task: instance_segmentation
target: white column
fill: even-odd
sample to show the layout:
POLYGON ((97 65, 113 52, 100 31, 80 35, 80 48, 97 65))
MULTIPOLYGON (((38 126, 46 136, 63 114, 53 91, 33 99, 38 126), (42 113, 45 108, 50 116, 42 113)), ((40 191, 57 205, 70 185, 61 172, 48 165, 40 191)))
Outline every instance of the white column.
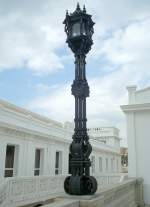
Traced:
POLYGON ((119 156, 118 160, 119 158, 119 174, 121 171, 121 156, 119 156))
POLYGON ((108 159, 108 173, 112 172, 111 171, 111 156, 109 154, 108 159))
POLYGON ((5 165, 6 151, 6 143, 3 142, 3 140, 0 140, 0 178, 3 177, 4 177, 5 165))
MULTIPOLYGON (((23 157, 22 161, 20 158, 21 163, 22 163, 20 172, 19 175, 21 173, 22 176, 28 176, 29 175, 29 171, 28 166, 29 166, 28 162, 31 162, 27 159, 28 157, 28 149, 29 151, 28 146, 29 146, 28 142, 29 142, 26 138, 23 142, 23 145, 22 143, 23 146, 21 146, 19 154, 21 154, 21 150, 22 152, 22 159, 23 157)), ((30 160, 32 159, 34 158, 30 158, 30 160)))
POLYGON ((19 165, 22 163, 23 163, 21 159, 21 163, 19 159, 21 157, 19 155, 20 145, 15 145, 15 149, 14 160, 13 172, 13 176, 18 176, 20 171, 19 165))
POLYGON ((45 146, 47 147, 44 147, 44 152, 43 159, 44 157, 43 162, 43 175, 49 175, 50 173, 50 157, 49 152, 50 154, 49 146, 45 146))
POLYGON ((34 169, 35 155, 35 148, 32 141, 28 141, 28 147, 27 154, 26 158, 25 158, 27 162, 26 163, 26 167, 27 169, 26 170, 27 176, 33 176, 34 174, 34 169))
POLYGON ((102 156, 102 172, 105 173, 105 157, 103 153, 102 156))
POLYGON ((95 174, 99 174, 99 153, 95 153, 95 174))
POLYGON ((106 168, 106 159, 107 157, 105 153, 104 158, 104 173, 107 173, 106 168))
POLYGON ((25 155, 24 151, 25 153, 26 143, 28 141, 22 141, 20 144, 16 145, 15 158, 16 166, 14 166, 14 169, 16 169, 16 176, 26 176, 26 167, 27 169, 26 163, 30 161, 28 160, 27 159, 27 152, 25 155))
POLYGON ((128 159, 128 173, 130 177, 136 177, 137 173, 136 164, 137 166, 136 161, 136 157, 137 159, 136 152, 136 146, 135 131, 134 114, 134 112, 130 112, 132 113, 127 113, 127 129, 128 145, 128 152, 129 150, 128 159))
POLYGON ((69 146, 67 145, 64 149, 62 153, 62 174, 66 174, 64 175, 68 174, 69 166, 69 146))
POLYGON ((50 147, 50 175, 55 175, 55 158, 56 152, 56 148, 54 144, 53 143, 50 147))
POLYGON ((53 163, 52 158, 51 145, 51 143, 49 143, 47 147, 47 158, 45 164, 45 166, 47 162, 46 170, 46 174, 49 175, 51 175, 52 174, 51 169, 52 166, 51 165, 52 161, 53 163))
POLYGON ((138 86, 134 85, 132 86, 127 86, 128 94, 128 100, 129 104, 134 104, 136 100, 136 94, 135 94, 137 87, 138 86))

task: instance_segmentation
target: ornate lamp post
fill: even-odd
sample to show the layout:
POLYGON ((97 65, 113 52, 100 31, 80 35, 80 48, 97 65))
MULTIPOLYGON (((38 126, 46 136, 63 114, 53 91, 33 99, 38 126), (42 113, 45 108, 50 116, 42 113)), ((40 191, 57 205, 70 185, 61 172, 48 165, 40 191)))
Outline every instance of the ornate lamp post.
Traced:
POLYGON ((69 161, 69 172, 71 175, 66 178, 64 184, 64 188, 66 193, 74 195, 90 195, 95 193, 97 189, 97 182, 95 178, 90 175, 90 170, 91 162, 89 158, 92 151, 92 147, 89 142, 89 138, 87 133, 86 122, 87 122, 86 115, 86 98, 89 97, 89 87, 86 78, 85 66, 86 62, 85 61, 86 55, 89 51, 93 43, 92 39, 93 31, 94 33, 93 27, 94 23, 91 18, 91 15, 87 14, 85 7, 85 5, 82 11, 77 3, 77 8, 73 13, 69 14, 66 11, 66 17, 63 23, 65 24, 65 31, 67 35, 67 39, 66 41, 73 52, 75 56, 75 79, 72 85, 72 94, 75 98, 75 127, 74 131, 73 140, 70 146, 69 161))

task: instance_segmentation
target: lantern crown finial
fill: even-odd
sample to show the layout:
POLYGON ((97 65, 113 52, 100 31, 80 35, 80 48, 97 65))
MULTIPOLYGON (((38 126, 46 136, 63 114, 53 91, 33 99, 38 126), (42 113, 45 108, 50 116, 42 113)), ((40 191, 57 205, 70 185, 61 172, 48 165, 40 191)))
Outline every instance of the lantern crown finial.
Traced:
POLYGON ((69 14, 67 9, 66 12, 66 16, 70 15, 69 14))
POLYGON ((80 13, 81 12, 83 11, 81 10, 79 2, 77 4, 76 10, 75 10, 73 14, 75 13, 76 14, 80 13))
POLYGON ((81 10, 80 7, 79 2, 77 2, 77 5, 76 10, 81 10))
POLYGON ((83 8, 83 12, 86 13, 86 9, 84 4, 83 8))

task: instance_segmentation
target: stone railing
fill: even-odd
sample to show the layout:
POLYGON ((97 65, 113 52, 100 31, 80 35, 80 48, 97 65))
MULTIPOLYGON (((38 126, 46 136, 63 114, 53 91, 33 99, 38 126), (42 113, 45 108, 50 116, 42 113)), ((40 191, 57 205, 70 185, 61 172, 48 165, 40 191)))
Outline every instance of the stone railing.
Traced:
POLYGON ((61 176, 57 175, 59 176, 49 176, 29 177, 7 178, 0 187, 0 207, 15 207, 20 205, 24 205, 29 203, 41 201, 45 200, 51 197, 55 197, 59 195, 59 194, 63 192, 63 184, 65 177, 66 176, 61 176))
POLYGON ((127 179, 128 177, 127 175, 121 174, 102 174, 99 176, 100 175, 95 175, 98 185, 98 190, 100 190, 104 188, 105 187, 121 182, 127 179))
POLYGON ((77 206, 76 204, 76 207, 144 207, 143 192, 143 179, 138 179, 134 178, 136 179, 129 179, 120 183, 112 185, 105 189, 99 191, 97 194, 90 198, 89 199, 81 198, 81 200, 79 200, 79 205, 77 206))
POLYGON ((48 203, 43 203, 42 207, 144 207, 143 194, 143 180, 141 179, 134 178, 126 180, 120 183, 114 184, 110 186, 107 186, 107 188, 97 191, 95 195, 87 196, 72 196, 64 194, 61 196, 47 202, 48 203))
POLYGON ((2 181, 1 179, 0 188, 0 207, 3 206, 4 202, 7 201, 8 195, 7 197, 7 193, 8 191, 7 192, 8 188, 8 181, 6 180, 2 182, 2 181))
MULTIPOLYGON (((0 186, 0 207, 15 207, 19 205, 24 205, 30 203, 47 200, 48 199, 56 197, 62 193, 64 193, 63 185, 66 175, 58 175, 56 176, 45 176, 25 177, 16 177, 3 179, 3 181, 0 186)), ((97 175, 95 176, 97 180, 99 188, 99 190, 103 188, 120 182, 121 176, 120 174, 110 174, 106 175, 97 175)))

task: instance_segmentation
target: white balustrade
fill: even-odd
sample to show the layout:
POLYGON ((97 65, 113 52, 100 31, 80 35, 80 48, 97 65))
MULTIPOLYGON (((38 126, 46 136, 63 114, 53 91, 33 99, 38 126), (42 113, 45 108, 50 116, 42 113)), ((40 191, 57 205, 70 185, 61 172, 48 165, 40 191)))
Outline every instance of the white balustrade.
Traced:
MULTIPOLYGON (((36 202, 44 200, 55 197, 65 192, 64 191, 63 185, 66 175, 58 175, 56 176, 45 176, 25 177, 17 177, 7 178, 3 179, 3 183, 1 180, 0 187, 0 207, 14 207, 18 205, 22 205, 27 204, 32 202, 36 202)), ((95 176, 97 180, 98 184, 98 190, 102 189, 113 184, 119 183, 121 176, 120 174, 110 174, 108 175, 101 175, 95 176)))

